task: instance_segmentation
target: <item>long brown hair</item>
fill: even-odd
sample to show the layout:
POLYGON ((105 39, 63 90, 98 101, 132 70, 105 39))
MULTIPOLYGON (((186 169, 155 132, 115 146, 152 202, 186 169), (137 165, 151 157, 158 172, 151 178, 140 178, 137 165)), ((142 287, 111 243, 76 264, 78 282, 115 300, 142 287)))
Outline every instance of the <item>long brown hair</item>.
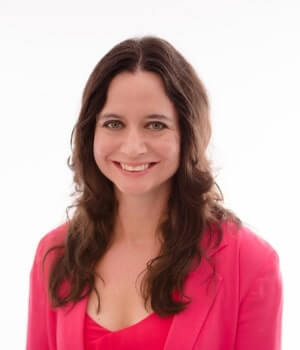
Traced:
POLYGON ((75 302, 87 296, 94 288, 98 298, 98 312, 100 305, 100 297, 95 287, 95 265, 110 247, 111 237, 118 206, 114 193, 112 182, 102 174, 95 162, 93 155, 93 143, 96 117, 105 104, 108 88, 111 81, 118 73, 125 71, 134 73, 138 70, 153 72, 162 78, 167 95, 173 103, 178 114, 181 138, 180 153, 180 165, 173 179, 172 189, 168 200, 167 215, 160 224, 163 242, 159 256, 148 262, 141 289, 146 304, 151 298, 151 308, 161 316, 179 313, 186 308, 190 301, 183 302, 172 298, 172 293, 175 289, 183 295, 183 285, 195 259, 199 265, 204 254, 199 246, 206 228, 211 237, 217 236, 216 245, 222 241, 221 223, 226 219, 241 224, 240 220, 230 211, 224 208, 222 194, 214 180, 210 163, 206 155, 206 151, 211 135, 211 125, 209 115, 209 103, 206 91, 192 66, 187 61, 168 41, 152 36, 128 39, 114 46, 98 63, 91 74, 84 89, 80 114, 72 133, 71 140, 73 146, 72 157, 68 159, 68 165, 74 173, 75 192, 76 198, 68 209, 75 208, 72 218, 68 218, 68 225, 66 238, 62 245, 50 248, 47 253, 54 249, 63 248, 62 252, 53 264, 48 283, 48 290, 54 308, 71 302, 75 302), (59 295, 59 287, 65 279, 71 284, 68 292, 63 295, 59 295))

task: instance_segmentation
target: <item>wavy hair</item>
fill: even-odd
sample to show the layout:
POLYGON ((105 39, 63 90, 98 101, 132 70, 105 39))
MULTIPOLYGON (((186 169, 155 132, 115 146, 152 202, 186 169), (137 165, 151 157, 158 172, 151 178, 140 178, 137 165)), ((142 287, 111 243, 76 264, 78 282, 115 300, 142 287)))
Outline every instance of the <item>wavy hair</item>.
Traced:
POLYGON ((48 291, 54 308, 71 302, 75 302, 87 296, 94 289, 98 299, 98 312, 100 308, 100 296, 95 287, 95 270, 96 264, 110 247, 113 229, 118 207, 111 181, 103 175, 97 166, 93 154, 93 145, 96 117, 104 106, 110 81, 119 73, 125 71, 134 73, 139 70, 157 73, 162 79, 166 93, 174 105, 178 115, 181 138, 180 151, 180 165, 173 177, 173 182, 167 205, 167 214, 158 225, 164 239, 159 255, 147 263, 141 289, 146 306, 150 298, 152 309, 161 316, 175 314, 184 310, 191 301, 180 301, 172 298, 172 292, 176 290, 182 295, 184 282, 195 261, 197 267, 206 253, 200 246, 206 229, 211 240, 217 237, 215 246, 219 246, 223 235, 221 225, 225 219, 241 225, 240 219, 222 205, 223 199, 221 191, 214 180, 210 162, 207 157, 206 152, 211 136, 211 126, 209 114, 209 102, 205 88, 190 63, 167 41, 152 35, 140 38, 131 38, 116 45, 100 60, 90 75, 83 92, 81 110, 71 136, 72 153, 68 160, 68 164, 72 171, 76 198, 67 210, 68 222, 67 234, 64 243, 49 248, 44 257, 53 249, 63 248, 62 252, 53 264, 48 281, 48 291), (70 289, 62 296, 58 289, 64 280, 69 280, 70 289), (75 209, 71 219, 68 214, 70 208, 75 209))

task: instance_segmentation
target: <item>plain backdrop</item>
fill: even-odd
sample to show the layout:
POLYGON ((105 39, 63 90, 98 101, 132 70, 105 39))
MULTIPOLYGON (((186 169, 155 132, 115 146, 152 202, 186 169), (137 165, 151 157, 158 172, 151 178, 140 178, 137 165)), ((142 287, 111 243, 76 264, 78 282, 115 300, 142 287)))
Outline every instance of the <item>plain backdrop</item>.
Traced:
POLYGON ((117 43, 130 37, 149 35, 157 35, 167 40, 177 48, 195 68, 207 89, 210 98, 213 136, 209 149, 217 182, 223 191, 226 206, 234 211, 251 229, 270 243, 279 254, 284 287, 283 349, 300 349, 298 317, 300 313, 299 252, 300 237, 299 223, 299 145, 300 17, 300 5, 298 1, 249 0, 163 1, 0 1, 0 97, 1 222, 0 271, 1 275, 0 308, 1 349, 25 349, 29 280, 29 275, 36 247, 41 237, 64 221, 66 207, 71 203, 72 175, 67 165, 67 158, 70 154, 70 138, 72 129, 79 113, 82 91, 90 73, 101 57, 117 43))

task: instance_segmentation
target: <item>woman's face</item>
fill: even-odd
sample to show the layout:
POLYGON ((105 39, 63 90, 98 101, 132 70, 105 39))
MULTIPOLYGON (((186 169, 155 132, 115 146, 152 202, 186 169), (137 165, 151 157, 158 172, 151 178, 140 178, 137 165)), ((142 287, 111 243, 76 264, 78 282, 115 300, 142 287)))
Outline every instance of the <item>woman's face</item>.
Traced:
POLYGON ((161 77, 157 74, 146 71, 139 71, 135 73, 123 72, 114 77, 110 84, 105 105, 98 115, 95 131, 93 148, 95 161, 100 171, 115 185, 115 189, 123 194, 142 195, 153 193, 161 193, 161 191, 168 190, 171 183, 171 178, 179 167, 180 137, 177 113, 171 101, 166 95, 161 77))

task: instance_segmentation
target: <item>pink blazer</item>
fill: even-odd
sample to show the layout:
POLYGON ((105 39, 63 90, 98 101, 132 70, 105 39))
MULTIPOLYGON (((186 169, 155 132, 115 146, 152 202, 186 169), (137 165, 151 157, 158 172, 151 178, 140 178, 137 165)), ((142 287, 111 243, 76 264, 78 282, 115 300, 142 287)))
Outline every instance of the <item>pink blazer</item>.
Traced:
MULTIPOLYGON (((199 267, 188 275, 184 286, 185 294, 192 298, 192 303, 182 312, 174 317, 165 345, 164 350, 281 350, 282 286, 278 255, 271 245, 244 226, 240 228, 236 235, 232 234, 233 225, 226 222, 223 226, 225 232, 221 243, 218 248, 211 249, 209 254, 215 263, 217 275, 216 283, 211 283, 209 288, 205 281, 212 272, 211 266, 204 258, 199 267)), ((48 247, 63 241, 66 234, 66 223, 44 236, 39 243, 30 275, 30 289, 27 332, 27 350, 84 350, 83 328, 88 296, 81 300, 71 309, 66 306, 56 309, 50 307, 46 291, 47 274, 51 265, 51 258, 46 260, 46 268, 43 274, 41 267, 41 258, 48 247)), ((55 253, 50 253, 53 259, 55 253)))

